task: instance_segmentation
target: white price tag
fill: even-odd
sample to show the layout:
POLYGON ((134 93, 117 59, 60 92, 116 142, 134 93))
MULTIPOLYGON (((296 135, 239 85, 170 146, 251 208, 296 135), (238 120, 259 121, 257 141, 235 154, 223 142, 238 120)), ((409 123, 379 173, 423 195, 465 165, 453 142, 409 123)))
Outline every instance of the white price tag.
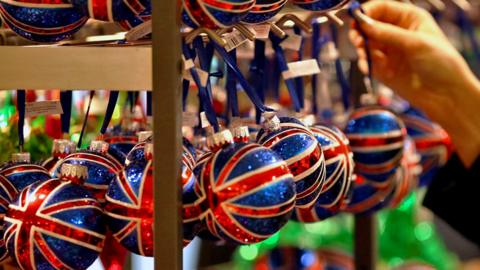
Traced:
POLYGON ((284 79, 289 79, 298 77, 314 75, 314 74, 318 74, 321 72, 318 63, 315 59, 307 59, 309 60, 305 60, 288 63, 288 70, 281 73, 284 79))
POLYGON ((258 39, 268 39, 270 30, 270 24, 266 23, 263 24, 251 25, 250 24, 249 28, 251 31, 255 33, 255 37, 258 39))
POLYGON ((244 43, 248 40, 242 33, 236 30, 232 31, 232 32, 225 36, 225 40, 227 44, 226 43, 225 49, 229 52, 234 49, 238 47, 244 43))
POLYGON ((199 122, 197 113, 192 112, 183 112, 182 117, 182 125, 184 126, 193 127, 197 126, 199 122))
MULTIPOLYGON (((195 68, 199 77, 200 81, 202 87, 206 87, 209 77, 209 73, 202 70, 198 68, 195 68)), ((192 76, 191 71, 187 70, 184 70, 183 74, 183 78, 190 81, 194 81, 193 77, 192 76)))
POLYGON ((126 33, 125 38, 128 41, 135 41, 140 39, 152 33, 152 22, 153 21, 149 20, 133 28, 126 33))
POLYGON ((184 70, 189 70, 194 67, 194 63, 192 59, 190 59, 186 60, 184 55, 182 55, 182 58, 184 70))
POLYGON ((285 40, 280 43, 280 46, 285 49, 291 49, 289 50, 299 51, 301 46, 302 38, 302 36, 301 35, 291 34, 285 40))
POLYGON ((44 115, 63 114, 63 110, 60 102, 58 100, 56 101, 47 101, 31 102, 27 102, 25 108, 25 116, 28 117, 32 117, 40 115, 44 115))

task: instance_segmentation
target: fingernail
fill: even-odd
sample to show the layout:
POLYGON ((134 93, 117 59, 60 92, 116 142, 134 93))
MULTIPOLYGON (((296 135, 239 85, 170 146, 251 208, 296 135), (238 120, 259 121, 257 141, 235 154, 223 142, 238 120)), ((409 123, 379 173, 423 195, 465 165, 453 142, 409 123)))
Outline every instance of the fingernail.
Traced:
POLYGON ((370 25, 372 25, 374 22, 374 20, 357 9, 354 13, 354 14, 360 22, 370 25))

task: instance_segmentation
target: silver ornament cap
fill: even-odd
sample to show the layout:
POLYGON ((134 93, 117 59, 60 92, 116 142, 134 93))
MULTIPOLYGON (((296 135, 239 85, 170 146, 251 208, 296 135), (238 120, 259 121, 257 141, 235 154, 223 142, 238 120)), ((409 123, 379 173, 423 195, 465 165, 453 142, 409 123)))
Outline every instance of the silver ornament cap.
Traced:
POLYGON ((11 161, 15 163, 30 163, 31 161, 31 154, 27 152, 21 152, 19 153, 13 153, 11 157, 11 161))
POLYGON ((153 137, 153 132, 151 131, 139 131, 141 132, 137 132, 138 140, 140 142, 144 142, 148 140, 153 137))
POLYGON ((92 141, 89 147, 89 150, 92 151, 100 153, 105 153, 107 152, 109 148, 109 144, 107 142, 99 140, 96 140, 92 141))
POLYGON ((52 150, 52 154, 57 155, 66 155, 72 153, 76 151, 76 144, 73 142, 69 140, 61 139, 55 139, 53 142, 52 150))
POLYGON ((214 150, 215 150, 225 145, 233 143, 233 136, 230 130, 225 130, 218 132, 211 135, 207 137, 207 145, 209 149, 214 150))
POLYGON ((151 160, 153 157, 154 150, 153 143, 147 143, 146 145, 145 143, 144 154, 146 158, 146 159, 151 160))
POLYGON ((280 120, 275 114, 271 113, 264 113, 264 117, 265 119, 263 123, 263 127, 268 130, 271 131, 280 129, 280 124, 281 124, 280 120))
POLYGON ((61 178, 59 179, 64 180, 71 181, 78 184, 82 185, 88 177, 88 170, 86 166, 71 164, 66 164, 66 163, 61 166, 60 172, 61 178))
POLYGON ((240 126, 232 128, 232 134, 234 138, 235 141, 239 140, 244 141, 248 141, 250 137, 250 135, 249 128, 246 126, 240 126))

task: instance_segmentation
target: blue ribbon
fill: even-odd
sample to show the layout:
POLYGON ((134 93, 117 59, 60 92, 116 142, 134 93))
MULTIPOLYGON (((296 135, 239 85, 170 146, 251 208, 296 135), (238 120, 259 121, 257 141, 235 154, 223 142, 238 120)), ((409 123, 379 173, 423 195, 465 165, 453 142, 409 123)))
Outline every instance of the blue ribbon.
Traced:
MULTIPOLYGON (((298 77, 294 79, 297 93, 301 108, 303 110, 305 106, 304 102, 305 98, 304 87, 304 82, 303 77, 298 77)), ((298 52, 299 59, 297 60, 301 61, 303 58, 304 39, 302 35, 300 48, 298 52)), ((294 26, 293 30, 296 35, 301 35, 301 30, 298 26, 294 26)))
MULTIPOLYGON (((341 60, 339 56, 335 61, 336 76, 341 88, 342 96, 342 102, 344 106, 345 110, 348 110, 350 106, 350 102, 351 90, 350 86, 345 76, 341 62, 341 60)), ((338 48, 338 31, 336 26, 332 24, 331 23, 330 28, 333 42, 334 42, 336 48, 338 48)))
POLYGON ((20 152, 24 151, 23 150, 24 140, 24 130, 25 116, 26 94, 25 90, 17 90, 17 108, 19 117, 18 124, 19 145, 20 152))
POLYGON ((182 111, 185 111, 186 109, 188 94, 190 85, 190 81, 185 79, 183 79, 182 82, 182 111))
MULTIPOLYGON (((228 98, 227 115, 226 119, 228 119, 228 114, 229 112, 228 107, 231 111, 232 115, 232 117, 239 117, 240 115, 238 104, 237 87, 237 83, 234 71, 233 72, 232 68, 227 66, 227 78, 226 87, 228 98)), ((234 49, 228 53, 232 59, 234 59, 236 65, 236 49, 234 49)))
MULTIPOLYGON (((275 52, 275 56, 280 72, 288 71, 288 67, 286 59, 284 53, 283 48, 279 45, 284 39, 279 38, 270 31, 269 37, 272 43, 272 46, 275 52)), ((296 112, 300 112, 301 108, 301 105, 296 91, 294 79, 284 79, 285 83, 290 94, 290 96, 296 112)))
MULTIPOLYGON (((210 72, 212 60, 213 58, 213 47, 209 45, 205 47, 202 37, 199 36, 193 40, 193 46, 196 50, 197 55, 198 55, 200 67, 203 71, 210 72)), ((213 99, 212 89, 210 79, 207 82, 207 84, 206 89, 208 98, 212 101, 213 99)), ((196 58, 194 57, 196 56, 192 55, 192 59, 196 58)))
POLYGON ((70 124, 72 108, 72 91, 61 91, 60 96, 60 100, 63 112, 63 114, 61 114, 61 125, 62 133, 67 134, 69 134, 70 130, 70 124))
POLYGON ((152 116, 152 93, 151 91, 147 91, 146 96, 147 94, 146 102, 147 102, 146 106, 146 110, 147 116, 152 116))
POLYGON ((359 10, 363 13, 365 12, 364 11, 358 1, 353 1, 349 8, 349 13, 352 18, 353 18, 357 25, 357 29, 364 40, 365 49, 366 53, 368 69, 368 77, 371 83, 373 83, 373 65, 372 61, 371 52, 369 48, 369 41, 368 37, 360 25, 361 25, 361 22, 354 16, 354 12, 355 10, 359 10))
POLYGON ((82 142, 86 128, 86 126, 88 119, 92 102, 95 92, 96 91, 90 91, 89 103, 88 104, 87 111, 86 111, 84 120, 79 138, 77 145, 78 148, 81 148, 82 144, 82 142))
MULTIPOLYGON (((321 48, 320 44, 321 30, 321 24, 315 21, 312 25, 312 40, 311 38, 312 44, 312 58, 318 60, 318 57, 320 53, 321 48)), ((317 115, 318 113, 318 106, 317 102, 318 92, 318 85, 317 81, 319 76, 315 73, 312 77, 312 83, 311 81, 312 91, 312 109, 314 114, 317 115)))
POLYGON ((105 116, 100 132, 103 136, 105 134, 112 117, 118 100, 119 95, 119 91, 110 91, 109 99, 105 116))
POLYGON ((266 107, 255 91, 252 87, 247 81, 239 69, 235 62, 225 49, 213 41, 210 42, 223 59, 226 64, 231 68, 232 72, 235 76, 237 78, 238 82, 243 88, 249 98, 259 111, 263 112, 268 111, 272 111, 270 108, 266 107))
MULTIPOLYGON (((267 89, 269 79, 265 78, 266 74, 265 69, 266 59, 265 52, 266 46, 266 42, 259 39, 255 39, 254 48, 255 46, 254 53, 254 59, 251 63, 250 69, 251 75, 254 81, 254 86, 257 94, 263 103, 265 102, 265 89, 267 89)), ((261 120, 262 113, 256 107, 256 123, 259 124, 261 120)))

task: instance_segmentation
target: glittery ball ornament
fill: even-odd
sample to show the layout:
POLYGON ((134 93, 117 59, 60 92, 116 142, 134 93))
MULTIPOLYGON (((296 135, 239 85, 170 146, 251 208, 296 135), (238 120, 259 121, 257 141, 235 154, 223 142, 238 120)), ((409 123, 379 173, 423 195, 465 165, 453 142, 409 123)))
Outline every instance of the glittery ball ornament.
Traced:
POLYGON ((134 147, 138 143, 138 139, 136 135, 129 133, 123 132, 119 134, 111 133, 104 135, 102 140, 109 144, 109 148, 108 153, 115 158, 121 163, 125 163, 128 154, 134 147))
POLYGON ((47 180, 51 178, 47 170, 40 165, 32 164, 30 161, 30 153, 16 153, 12 155, 12 160, 0 168, 0 175, 2 175, 10 181, 17 191, 17 193, 21 192, 25 187, 38 181, 43 181, 47 180))
POLYGON ((106 213, 109 217, 109 227, 113 234, 114 238, 130 251, 143 256, 153 257, 153 215, 154 211, 153 198, 153 144, 148 143, 145 147, 145 161, 132 162, 126 167, 110 185, 106 197, 107 202, 105 206, 106 213))
POLYGON ((293 219, 303 222, 316 222, 324 220, 336 214, 340 211, 344 201, 351 193, 353 186, 353 173, 354 169, 353 154, 349 147, 349 142, 345 135, 337 127, 331 126, 317 125, 310 128, 316 138, 321 146, 325 157, 326 167, 326 179, 321 191, 318 199, 314 205, 308 208, 297 208, 294 214, 293 219))
POLYGON ((345 132, 350 142, 351 148, 354 154, 355 166, 355 172, 360 175, 372 181, 382 182, 387 181, 399 165, 403 154, 404 141, 406 136, 406 132, 404 124, 396 115, 389 111, 380 108, 368 107, 356 111, 351 116, 346 127, 345 132))
POLYGON ((92 141, 89 150, 83 150, 69 155, 63 160, 61 164, 68 164, 81 165, 87 167, 88 171, 88 177, 84 184, 84 185, 94 196, 100 203, 105 203, 105 197, 109 184, 115 179, 122 169, 124 167, 108 153, 109 144, 103 141, 92 141))
MULTIPOLYGON (((193 171, 196 165, 196 156, 195 149, 191 143, 185 138, 183 138, 182 160, 181 163, 182 175, 181 173, 182 187, 182 197, 191 192, 194 187, 196 180, 195 175, 193 171)), ((187 227, 187 232, 183 234, 188 237, 184 237, 183 242, 184 246, 188 245, 191 241, 195 235, 195 233, 190 233, 187 227)))
POLYGON ((62 160, 68 155, 76 151, 76 144, 70 140, 58 139, 54 139, 52 147, 52 156, 43 162, 42 165, 49 173, 53 177, 57 177, 58 170, 62 160))
POLYGON ((265 22, 269 20, 277 14, 283 7, 286 4, 287 0, 256 0, 255 4, 248 14, 242 20, 243 22, 251 24, 256 24, 265 22))
POLYGON ((83 14, 93 19, 111 22, 125 20, 133 16, 137 16, 148 8, 150 10, 150 0, 70 0, 73 5, 83 14))
POLYGON ((239 244, 250 244, 263 241, 278 231, 288 220, 294 207, 296 194, 293 179, 286 163, 274 152, 257 144, 234 143, 230 131, 226 130, 213 135, 213 143, 209 143, 211 149, 215 149, 210 157, 199 162, 195 170, 198 181, 192 195, 193 202, 184 202, 183 216, 185 221, 193 217, 200 217, 204 222, 210 234, 226 241, 239 244))
POLYGON ((106 230, 103 211, 98 201, 85 188, 70 181, 72 177, 78 179, 85 176, 71 175, 36 183, 25 188, 9 206, 5 219, 5 233, 4 238, 9 254, 17 263, 20 268, 25 270, 36 269, 46 270, 51 269, 87 269, 98 257, 103 248, 106 230))
POLYGON ((18 193, 16 189, 8 179, 1 175, 0 176, 0 232, 0 262, 6 259, 8 255, 3 237, 4 233, 3 228, 5 213, 7 212, 9 203, 13 200, 18 193))
POLYGON ((88 18, 76 10, 68 0, 32 0, 28 1, 20 0, 0 0, 0 12, 6 24, 14 31, 21 36, 30 40, 38 42, 56 42, 68 38, 84 25, 88 18))
POLYGON ((264 127, 257 135, 257 142, 262 145, 272 150, 280 156, 287 164, 294 177, 297 195, 296 207, 305 208, 311 207, 317 200, 319 196, 326 177, 325 159, 320 145, 311 131, 297 119, 285 117, 279 118, 275 116, 265 119, 264 127))
POLYGON ((253 7, 255 3, 255 0, 228 0, 224 1, 216 0, 183 0, 183 17, 185 22, 189 25, 194 25, 200 27, 204 27, 212 29, 223 28, 228 28, 240 22, 248 13, 253 7))
POLYGON ((341 8, 344 5, 350 1, 347 0, 293 0, 293 3, 299 7, 303 9, 314 11, 321 11, 325 12, 341 8))
POLYGON ((421 157, 422 172, 420 176, 420 186, 428 186, 440 168, 446 164, 450 157, 453 151, 453 145, 449 136, 445 130, 437 124, 428 119, 424 114, 414 109, 410 109, 400 116, 406 125, 408 135, 412 138, 415 143, 416 148, 421 157))
POLYGON ((130 151, 126 156, 125 159, 125 165, 129 165, 132 162, 145 159, 144 150, 145 145, 152 142, 152 135, 153 135, 152 131, 141 131, 137 133, 137 137, 138 142, 130 151))
POLYGON ((127 18, 124 20, 119 21, 118 23, 123 29, 128 31, 129 30, 146 22, 151 20, 151 8, 149 5, 145 10, 138 14, 131 15, 127 18))

